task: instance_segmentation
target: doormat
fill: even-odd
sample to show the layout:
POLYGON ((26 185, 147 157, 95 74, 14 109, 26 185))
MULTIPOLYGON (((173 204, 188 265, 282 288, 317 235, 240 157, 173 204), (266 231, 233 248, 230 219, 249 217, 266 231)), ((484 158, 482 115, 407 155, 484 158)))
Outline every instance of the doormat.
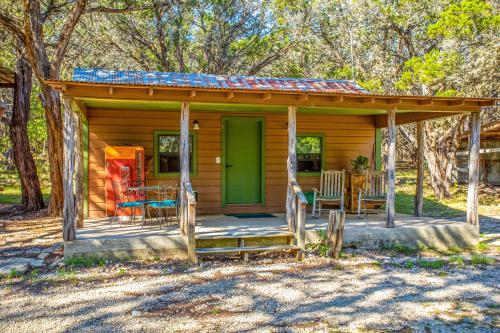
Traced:
POLYGON ((275 218, 277 217, 273 215, 268 213, 245 213, 241 214, 225 214, 226 216, 230 216, 242 219, 259 218, 275 218))

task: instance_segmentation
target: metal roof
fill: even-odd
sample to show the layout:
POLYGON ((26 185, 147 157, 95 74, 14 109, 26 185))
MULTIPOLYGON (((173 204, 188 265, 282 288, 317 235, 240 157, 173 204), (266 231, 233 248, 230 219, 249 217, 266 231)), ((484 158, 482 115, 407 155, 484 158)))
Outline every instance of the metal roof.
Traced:
POLYGON ((95 68, 75 68, 73 74, 72 81, 94 83, 136 85, 159 86, 214 89, 228 89, 243 90, 266 91, 282 91, 312 93, 366 94, 370 92, 350 81, 344 80, 330 80, 303 78, 274 78, 250 76, 233 76, 206 74, 197 74, 170 72, 157 72, 122 70, 110 70, 95 68))

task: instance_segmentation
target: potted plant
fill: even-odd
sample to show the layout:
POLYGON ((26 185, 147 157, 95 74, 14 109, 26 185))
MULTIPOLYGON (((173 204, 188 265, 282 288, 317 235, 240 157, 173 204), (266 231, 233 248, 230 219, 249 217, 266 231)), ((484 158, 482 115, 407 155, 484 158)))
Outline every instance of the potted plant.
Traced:
POLYGON ((369 160, 367 157, 361 155, 352 160, 351 163, 353 167, 352 170, 353 173, 360 174, 364 173, 368 168, 369 160))

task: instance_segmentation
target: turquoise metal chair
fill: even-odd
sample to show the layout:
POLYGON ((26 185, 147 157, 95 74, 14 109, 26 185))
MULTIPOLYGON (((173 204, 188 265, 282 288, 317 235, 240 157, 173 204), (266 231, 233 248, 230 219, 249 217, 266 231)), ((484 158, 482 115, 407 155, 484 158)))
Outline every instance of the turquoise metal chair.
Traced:
POLYGON ((152 225, 152 218, 151 211, 156 211, 156 216, 159 222, 160 230, 163 222, 167 223, 172 221, 174 215, 171 211, 175 211, 175 216, 177 216, 177 197, 177 187, 169 184, 163 183, 158 183, 158 200, 148 200, 146 204, 147 210, 148 215, 150 220, 150 225, 152 225))
POLYGON ((115 202, 115 210, 113 218, 111 224, 115 222, 117 214, 119 210, 125 211, 129 210, 131 219, 135 221, 136 210, 140 210, 141 216, 145 216, 144 215, 146 200, 129 200, 130 196, 125 187, 121 182, 117 181, 112 181, 112 188, 114 196, 115 202))

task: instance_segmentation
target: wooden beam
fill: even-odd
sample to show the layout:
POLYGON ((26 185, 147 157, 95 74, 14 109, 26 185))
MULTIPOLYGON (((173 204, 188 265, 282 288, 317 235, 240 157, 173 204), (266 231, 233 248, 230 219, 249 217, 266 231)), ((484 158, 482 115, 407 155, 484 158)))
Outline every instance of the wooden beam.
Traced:
POLYGON ((309 95, 307 94, 299 94, 297 98, 299 102, 303 102, 308 100, 309 99, 309 95))
POLYGON ((402 100, 401 98, 392 98, 388 99, 388 104, 391 105, 397 105, 401 104, 402 100))
POLYGON ((188 219, 188 211, 186 196, 186 190, 185 185, 190 183, 189 168, 190 155, 189 148, 189 122, 190 102, 184 101, 181 106, 180 129, 180 145, 179 149, 180 169, 180 180, 181 188, 180 192, 181 198, 181 223, 180 225, 182 234, 186 235, 188 224, 187 217, 188 219))
POLYGON ((387 181, 388 187, 387 191, 386 214, 386 224, 385 224, 387 228, 393 228, 395 225, 395 161, 396 147, 395 149, 396 141, 396 131, 395 118, 396 110, 394 109, 387 110, 388 130, 388 145, 387 168, 387 181))
MULTIPOLYGON (((464 114, 460 112, 407 112, 403 113, 398 113, 398 117, 396 119, 396 125, 398 125, 420 121, 424 120, 433 119, 452 116, 462 114, 464 114)), ((387 127, 387 114, 383 115, 379 115, 375 116, 375 128, 383 128, 387 127)))
POLYGON ((233 99, 234 97, 234 92, 231 91, 226 93, 226 98, 229 99, 233 99))
POLYGON ((75 135, 76 127, 74 113, 71 107, 71 101, 69 97, 63 97, 63 113, 63 154, 64 158, 63 171, 63 194, 64 198, 63 209, 63 237, 64 241, 73 241, 76 237, 76 218, 77 214, 76 209, 76 204, 74 190, 75 182, 73 176, 75 172, 75 135))
POLYGON ((365 104, 370 104, 375 102, 375 98, 373 97, 366 97, 362 98, 362 103, 365 104))
POLYGON ((418 103, 420 105, 433 105, 434 103, 433 99, 429 98, 427 99, 419 100, 418 103))
POLYGON ((262 100, 267 100, 271 99, 271 95, 272 97, 271 93, 266 93, 262 94, 262 100))
POLYGON ((451 106, 462 105, 466 104, 465 103, 465 101, 463 99, 460 99, 456 100, 451 100, 447 103, 451 106))
POLYGON ((108 93, 112 95, 114 93, 114 89, 113 86, 110 86, 108 89, 108 93))
POLYGON ((478 196, 479 174, 479 168, 480 170, 479 161, 480 141, 481 119, 480 112, 476 112, 470 114, 470 126, 469 149, 469 169, 467 199, 467 223, 479 227, 478 206, 478 196))
POLYGON ((150 87, 148 90, 148 94, 149 96, 153 96, 154 92, 154 88, 150 87))
POLYGON ((331 102, 336 103, 343 102, 344 100, 344 96, 340 95, 341 96, 332 96, 331 98, 331 102))
POLYGON ((195 90, 190 90, 189 95, 190 98, 195 98, 197 94, 197 91, 195 90))
POLYGON ((290 232, 295 232, 296 230, 295 222, 296 208, 294 197, 294 194, 291 182, 296 179, 297 168, 296 145, 296 119, 297 105, 292 105, 288 107, 288 148, 287 171, 288 173, 286 211, 286 218, 288 226, 290 232))
POLYGON ((424 131, 425 127, 423 121, 419 121, 417 124, 417 177, 415 197, 415 201, 414 216, 418 217, 422 216, 423 204, 423 196, 424 174, 424 147, 425 133, 424 131))

